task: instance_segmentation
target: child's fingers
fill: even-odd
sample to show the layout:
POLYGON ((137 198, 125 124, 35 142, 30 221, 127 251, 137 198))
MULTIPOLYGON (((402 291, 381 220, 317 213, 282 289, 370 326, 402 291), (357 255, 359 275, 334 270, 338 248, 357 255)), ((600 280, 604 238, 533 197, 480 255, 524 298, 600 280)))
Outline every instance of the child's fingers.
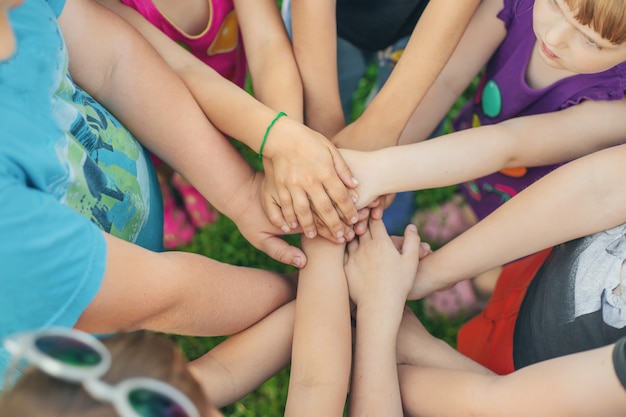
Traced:
POLYGON ((385 207, 383 204, 384 200, 384 197, 380 196, 374 200, 369 204, 368 204, 367 208, 370 209, 370 217, 376 219, 382 219, 383 212, 385 207))
POLYGON ((358 211, 359 220, 354 226, 354 230, 357 236, 358 235, 362 235, 366 231, 368 222, 369 220, 370 213, 370 209, 368 208, 363 208, 358 211))
POLYGON ((354 202, 359 198, 355 191, 347 188, 343 184, 343 183, 335 178, 330 181, 327 181, 322 184, 327 195, 334 205, 334 209, 341 215, 347 224, 355 224, 358 220, 358 216, 357 209, 354 202))
POLYGON ((285 188, 281 188, 278 190, 279 204, 281 208, 282 215, 290 229, 296 229, 298 226, 298 220, 295 213, 291 193, 285 188))
POLYGON ((420 257, 419 256, 421 245, 420 246, 421 241, 416 226, 410 223, 405 230, 404 239, 402 247, 402 253, 403 255, 420 257))
POLYGON ((432 253, 432 249, 429 243, 425 242, 421 242, 420 245, 420 249, 419 258, 422 259, 431 253, 432 253))
POLYGON ((373 239, 386 239, 384 238, 390 239, 388 233, 384 224, 382 220, 370 219, 369 225, 369 229, 371 233, 373 239))
POLYGON ((304 253, 301 249, 291 245, 277 236, 271 236, 261 242, 258 248, 274 259, 282 263, 294 266, 298 268, 302 268, 306 266, 306 257, 304 253))
POLYGON ((346 225, 343 230, 343 235, 342 240, 338 239, 335 233, 332 232, 322 221, 314 211, 314 220, 318 235, 332 242, 339 244, 347 242, 352 240, 355 236, 354 230, 350 227, 346 225))
POLYGON ((293 201, 293 209, 297 217, 297 222, 301 227, 306 237, 311 238, 316 237, 317 232, 312 211, 311 212, 310 202, 305 192, 300 189, 290 190, 293 201))
POLYGON ((348 257, 349 257, 353 256, 358 249, 359 245, 359 239, 355 239, 346 245, 347 247, 347 251, 348 257))
POLYGON ((371 208, 370 217, 377 220, 381 220, 384 212, 384 207, 381 205, 377 205, 379 206, 373 207, 371 208))
POLYGON ((281 229, 285 233, 291 232, 291 228, 289 227, 287 222, 284 217, 280 206, 273 201, 270 202, 264 205, 265 211, 268 218, 271 224, 276 227, 281 229))
POLYGON ((390 236, 391 240, 394 245, 394 246, 398 252, 401 252, 404 239, 404 236, 392 236, 394 235, 390 236))
POLYGON ((347 188, 355 188, 358 186, 358 182, 356 178, 355 178, 346 162, 344 160, 339 151, 333 146, 329 148, 332 156, 333 160, 334 167, 339 177, 347 188))
MULTIPOLYGON (((351 223, 343 222, 336 208, 323 187, 319 186, 306 191, 308 195, 309 202, 315 213, 326 227, 331 231, 334 236, 334 241, 342 242, 345 237, 345 226, 350 225, 351 228, 351 223)), ((356 209, 354 215, 356 218, 356 209)))

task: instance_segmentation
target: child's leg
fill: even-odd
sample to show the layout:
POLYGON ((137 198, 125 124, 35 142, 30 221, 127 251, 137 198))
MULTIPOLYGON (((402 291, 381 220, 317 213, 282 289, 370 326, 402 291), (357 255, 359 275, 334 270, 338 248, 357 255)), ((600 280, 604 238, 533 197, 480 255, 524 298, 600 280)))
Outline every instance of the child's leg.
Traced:
POLYGON ((348 290, 343 268, 344 246, 332 243, 322 238, 304 239, 303 248, 307 255, 307 266, 301 270, 298 285, 291 372, 285 416, 316 416, 337 417, 342 416, 346 400, 351 362, 351 331, 348 290))
POLYGON ((171 180, 175 172, 172 168, 151 152, 150 157, 154 165, 161 191, 163 202, 163 212, 164 216, 163 231, 163 245, 165 249, 171 250, 190 243, 193 239, 195 231, 184 211, 178 205, 172 193, 170 186, 171 180))
POLYGON ((161 182, 160 184, 163 201, 163 209, 164 213, 163 226, 163 244, 166 249, 172 250, 192 242, 195 232, 184 210, 178 206, 168 183, 161 182))

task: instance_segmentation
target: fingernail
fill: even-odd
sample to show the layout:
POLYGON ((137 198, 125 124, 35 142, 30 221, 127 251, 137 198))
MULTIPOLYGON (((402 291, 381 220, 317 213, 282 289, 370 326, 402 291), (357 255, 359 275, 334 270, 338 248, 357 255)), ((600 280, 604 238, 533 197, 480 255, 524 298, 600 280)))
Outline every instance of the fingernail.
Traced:
POLYGON ((358 200, 356 196, 352 196, 351 198, 353 202, 354 203, 356 204, 358 200))
POLYGON ((341 243, 345 243, 345 239, 344 237, 340 237, 339 239, 338 237, 338 242, 341 243))
POLYGON ((285 224, 281 228, 282 231, 286 233, 290 232, 290 230, 291 230, 289 226, 285 224))
POLYGON ((344 232, 343 231, 340 231, 336 232, 336 237, 338 238, 342 238, 344 236, 344 232))
POLYGON ((299 257, 295 257, 293 260, 292 264, 296 267, 300 267, 301 263, 301 258, 299 257))
POLYGON ((298 227, 298 226, 297 222, 292 222, 294 223, 290 223, 292 224, 290 225, 292 229, 294 229, 298 227))
POLYGON ((355 234, 353 230, 349 230, 347 234, 347 238, 349 239, 353 239, 355 234))
POLYGON ((426 242, 421 242, 421 245, 424 250, 429 251, 431 250, 431 245, 426 242))
POLYGON ((309 238, 313 238, 317 235, 316 234, 314 231, 310 231, 306 233, 306 236, 309 238))
POLYGON ((358 222, 358 218, 359 217, 355 216, 351 218, 351 223, 354 224, 358 222))
POLYGON ((359 183, 358 181, 355 177, 351 177, 353 178, 351 179, 353 184, 356 185, 360 184, 359 183))
POLYGON ((406 227, 410 230, 414 232, 417 232, 417 228, 414 224, 410 224, 406 227))

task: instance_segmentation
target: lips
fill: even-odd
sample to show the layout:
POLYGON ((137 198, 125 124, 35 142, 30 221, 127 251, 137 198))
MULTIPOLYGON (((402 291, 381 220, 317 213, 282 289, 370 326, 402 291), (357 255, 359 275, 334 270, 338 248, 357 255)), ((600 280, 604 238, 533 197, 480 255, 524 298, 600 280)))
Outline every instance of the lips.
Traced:
POLYGON ((558 58, 558 56, 553 53, 546 45, 542 40, 540 44, 541 50, 549 59, 553 59, 554 60, 558 58))

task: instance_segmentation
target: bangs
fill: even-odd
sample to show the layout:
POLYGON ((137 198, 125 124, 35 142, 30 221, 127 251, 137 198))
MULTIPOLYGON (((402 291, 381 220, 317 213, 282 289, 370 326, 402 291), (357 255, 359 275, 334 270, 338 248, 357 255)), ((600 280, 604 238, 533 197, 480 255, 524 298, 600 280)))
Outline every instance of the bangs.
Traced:
POLYGON ((605 39, 616 45, 623 44, 626 40, 626 0, 564 0, 574 13, 576 20, 582 24, 590 27, 605 39))

